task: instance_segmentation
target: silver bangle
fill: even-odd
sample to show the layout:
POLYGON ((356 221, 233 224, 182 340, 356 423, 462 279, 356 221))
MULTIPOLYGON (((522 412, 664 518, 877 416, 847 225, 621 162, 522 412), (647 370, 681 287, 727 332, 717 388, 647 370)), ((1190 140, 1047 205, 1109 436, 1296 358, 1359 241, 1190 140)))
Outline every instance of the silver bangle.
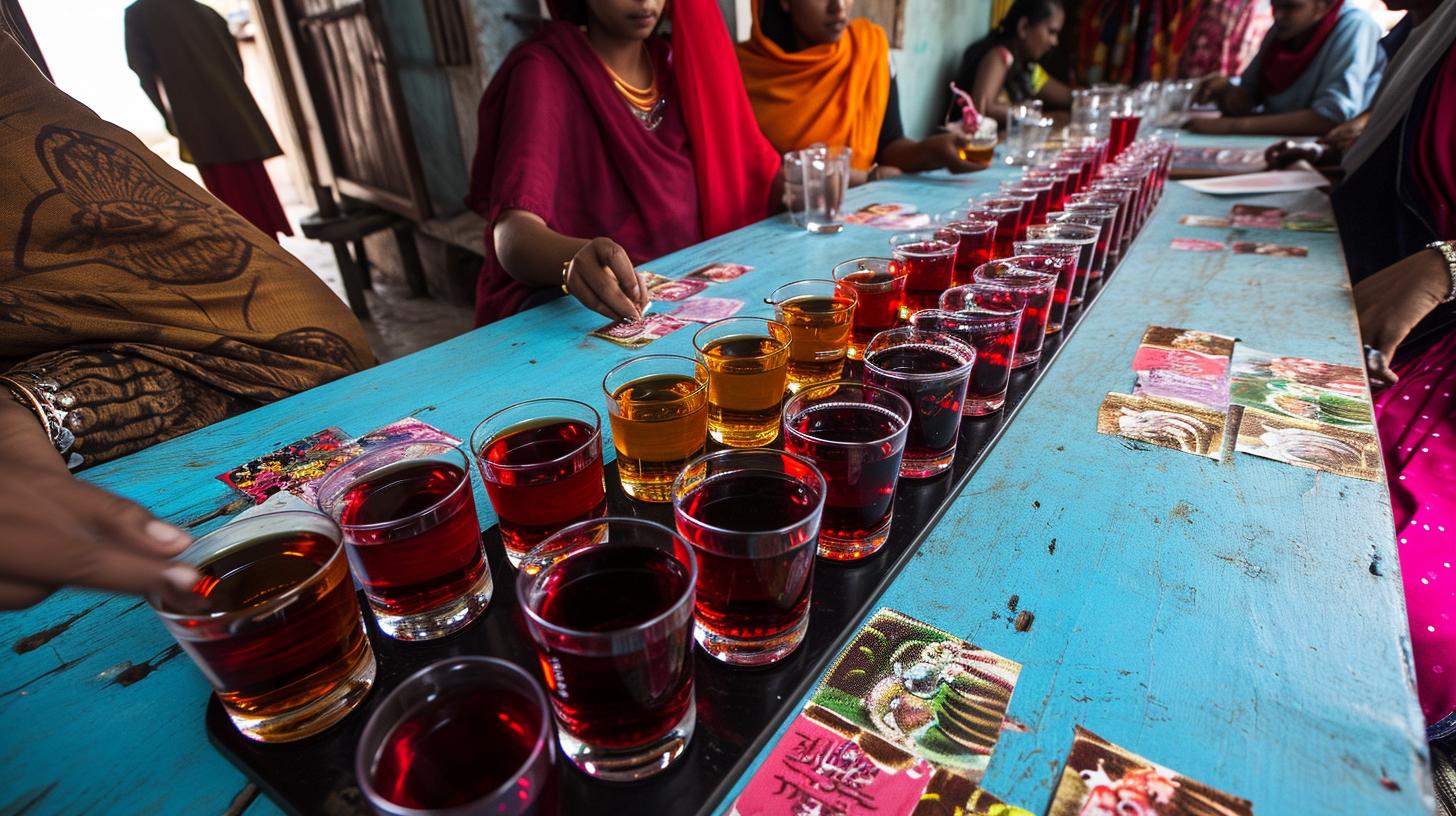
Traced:
POLYGON ((1436 241, 1428 244, 1426 248, 1435 250, 1441 254, 1445 260, 1450 278, 1450 287, 1447 295, 1440 303, 1448 303, 1456 300, 1456 242, 1446 241, 1436 241))
POLYGON ((16 372, 0 376, 0 382, 24 405, 36 415, 52 445, 66 462, 68 467, 73 469, 83 463, 83 458, 72 451, 76 440, 73 430, 77 425, 78 419, 71 410, 75 405, 75 397, 68 393, 61 392, 59 383, 52 378, 16 372))

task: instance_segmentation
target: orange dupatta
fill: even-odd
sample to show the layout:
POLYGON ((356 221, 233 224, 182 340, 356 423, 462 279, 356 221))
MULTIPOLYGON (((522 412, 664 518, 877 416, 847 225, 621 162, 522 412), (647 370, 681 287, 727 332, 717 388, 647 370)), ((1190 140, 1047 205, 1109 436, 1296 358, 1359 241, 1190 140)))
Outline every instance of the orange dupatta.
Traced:
POLYGON ((888 40, 882 28, 864 19, 852 19, 841 37, 832 44, 814 46, 797 52, 788 53, 761 31, 759 3, 754 2, 752 38, 737 45, 739 62, 752 107, 762 131, 779 152, 801 149, 815 143, 853 148, 852 167, 865 170, 872 166, 888 99, 890 82, 888 40))

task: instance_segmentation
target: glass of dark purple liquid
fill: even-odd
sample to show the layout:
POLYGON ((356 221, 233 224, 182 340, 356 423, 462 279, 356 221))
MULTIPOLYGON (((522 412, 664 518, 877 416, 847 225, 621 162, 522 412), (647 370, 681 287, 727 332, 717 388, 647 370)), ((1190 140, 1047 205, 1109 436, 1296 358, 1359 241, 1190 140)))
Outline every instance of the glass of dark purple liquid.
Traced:
MULTIPOLYGON (((1036 239, 1030 239, 1014 243, 1015 258, 1021 259, 1018 263, 1024 267, 1053 272, 1058 275, 1048 319, 1047 334, 1059 333, 1067 320, 1078 283, 1085 283, 1085 276, 1079 280, 1078 267, 1080 248, 1068 242, 1059 242, 1036 239), (1039 258, 1044 260, 1033 262, 1028 258, 1039 258)), ((1040 225, 1032 225, 1031 230, 1035 230, 1040 225)))
POLYGON ((708 454, 687 465, 673 486, 673 503, 677 529, 693 546, 699 561, 695 638, 710 656, 732 665, 767 665, 786 657, 800 645, 807 627, 816 545, 827 490, 824 476, 809 459, 790 453, 764 449, 743 449, 708 454))
POLYGON ((863 378, 866 383, 898 392, 911 404, 912 412, 900 474, 904 478, 928 478, 942 473, 951 466, 958 439, 962 409, 976 353, 973 348, 948 335, 911 328, 901 328, 879 333, 866 349, 863 378))
POLYGON ((925 310, 912 318, 912 326, 918 329, 950 335, 973 347, 976 353, 962 410, 962 416, 983 416, 1002 409, 1005 402, 1022 309, 1013 306, 1003 309, 979 306, 974 301, 974 284, 946 291, 941 300, 942 309, 925 310))
POLYGON ((384 816, 533 816, 554 813, 553 777, 555 757, 548 702, 537 683, 523 670, 498 658, 467 656, 438 661, 408 677, 379 703, 364 729, 356 751, 355 766, 359 787, 375 812, 384 816))
POLYGON ((565 755, 587 775, 611 781, 633 781, 653 776, 670 766, 685 750, 695 727, 692 648, 695 588, 698 578, 698 561, 689 542, 662 525, 639 519, 607 517, 569 526, 543 541, 523 558, 517 578, 517 591, 528 630, 536 646, 557 723, 557 739, 565 755))
POLYGON ((1013 369, 1034 365, 1040 361, 1057 275, 1053 273, 1021 268, 1008 259, 1002 259, 980 266, 975 273, 975 282, 984 285, 977 290, 977 303, 995 308, 1005 308, 1018 305, 1024 307, 1013 361, 1013 369))
POLYGON ((818 555, 826 559, 846 561, 867 557, 878 551, 886 542, 892 519, 893 501, 911 415, 911 405, 897 392, 854 382, 841 381, 809 387, 790 400, 784 408, 785 449, 814 461, 827 482, 827 495, 819 532, 818 555))
POLYGON ((402 441, 368 451, 330 472, 320 483, 318 493, 319 509, 334 518, 342 529, 350 564, 383 633, 400 640, 428 640, 451 634, 470 624, 488 607, 493 591, 492 577, 484 552, 469 473, 469 459, 462 450, 446 442, 402 441))

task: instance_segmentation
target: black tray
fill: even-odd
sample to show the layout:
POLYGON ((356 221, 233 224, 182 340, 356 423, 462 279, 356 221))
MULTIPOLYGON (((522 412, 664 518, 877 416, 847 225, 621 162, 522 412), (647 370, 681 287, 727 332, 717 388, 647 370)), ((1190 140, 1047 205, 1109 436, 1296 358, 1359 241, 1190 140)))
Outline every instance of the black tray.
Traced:
MULTIPOLYGON (((766 668, 729 668, 695 648, 696 731, 687 749, 671 768, 655 778, 635 783, 606 783, 587 776, 559 755, 557 811, 564 814, 710 814, 814 682, 915 551, 994 444, 1101 291, 1090 291, 1085 305, 1071 314, 1061 333, 1047 337, 1040 365, 1013 373, 1005 409, 988 417, 963 419, 953 469, 933 479, 901 480, 895 500, 893 524, 887 544, 874 556, 847 564, 821 560, 816 563, 809 624, 804 643, 785 660, 766 668)), ((436 660, 459 655, 490 655, 510 660, 537 677, 539 666, 515 596, 514 571, 506 562, 496 526, 483 533, 495 581, 494 599, 482 618, 460 633, 427 643, 401 643, 381 634, 369 614, 363 615, 379 668, 370 698, 330 731, 294 743, 266 746, 245 738, 236 730, 215 698, 210 694, 206 719, 209 741, 285 811, 295 814, 370 814, 353 774, 355 749, 364 725, 378 701, 406 677, 436 660)), ((606 468, 609 514, 650 519, 673 527, 670 505, 639 503, 624 496, 613 463, 606 468)))

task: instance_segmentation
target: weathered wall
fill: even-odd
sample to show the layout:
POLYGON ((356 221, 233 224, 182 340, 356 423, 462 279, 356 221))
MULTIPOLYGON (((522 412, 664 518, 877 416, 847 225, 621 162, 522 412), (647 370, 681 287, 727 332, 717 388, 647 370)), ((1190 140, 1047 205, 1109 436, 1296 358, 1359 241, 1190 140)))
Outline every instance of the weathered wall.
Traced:
POLYGON ((892 53, 897 72, 902 114, 907 135, 918 139, 926 136, 943 122, 949 83, 958 67, 961 55, 967 46, 985 34, 990 29, 991 0, 908 0, 903 48, 892 53))

